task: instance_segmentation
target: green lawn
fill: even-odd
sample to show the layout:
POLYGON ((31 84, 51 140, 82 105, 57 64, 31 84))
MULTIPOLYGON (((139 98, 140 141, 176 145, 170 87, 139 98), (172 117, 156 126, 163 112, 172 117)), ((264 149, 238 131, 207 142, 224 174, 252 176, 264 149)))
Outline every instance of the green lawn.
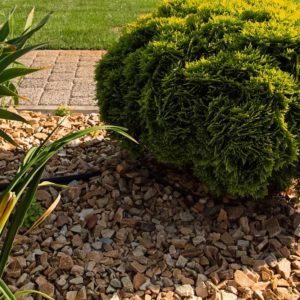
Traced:
POLYGON ((32 40, 32 43, 47 42, 49 49, 107 49, 118 37, 123 26, 128 23, 134 20, 141 14, 145 14, 155 7, 159 0, 1 0, 1 21, 4 21, 4 16, 15 5, 17 5, 17 10, 15 14, 16 26, 21 23, 23 27, 27 15, 33 6, 36 8, 35 20, 38 20, 50 11, 55 11, 49 22, 32 40))

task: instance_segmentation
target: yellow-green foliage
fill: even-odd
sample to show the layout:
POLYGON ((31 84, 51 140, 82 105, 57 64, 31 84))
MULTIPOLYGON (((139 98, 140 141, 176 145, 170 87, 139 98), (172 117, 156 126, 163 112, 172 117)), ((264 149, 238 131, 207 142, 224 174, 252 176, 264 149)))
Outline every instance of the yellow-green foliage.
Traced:
POLYGON ((191 166, 197 176, 205 181, 214 194, 228 192, 235 195, 261 197, 266 195, 270 186, 286 187, 292 178, 298 176, 299 165, 300 117, 300 5, 292 1, 284 0, 166 0, 151 14, 128 26, 121 38, 98 65, 96 76, 99 103, 103 119, 110 123, 124 125, 140 141, 142 148, 151 153, 159 160, 181 166, 191 166))

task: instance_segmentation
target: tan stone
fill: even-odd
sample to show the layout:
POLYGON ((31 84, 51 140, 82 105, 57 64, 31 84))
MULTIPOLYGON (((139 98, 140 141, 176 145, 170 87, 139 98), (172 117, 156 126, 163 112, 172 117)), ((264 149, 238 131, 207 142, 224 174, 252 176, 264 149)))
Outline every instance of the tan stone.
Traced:
POLYGON ((247 276, 255 282, 258 282, 260 277, 259 274, 248 269, 245 269, 244 272, 247 276))
POLYGON ((227 212, 222 208, 221 207, 217 220, 219 222, 226 222, 228 219, 227 212))
POLYGON ((154 285, 150 284, 148 287, 148 288, 151 292, 155 294, 159 294, 160 290, 160 285, 154 285))
POLYGON ((76 300, 77 292, 78 291, 68 291, 66 295, 66 300, 76 300))
POLYGON ((136 290, 138 290, 139 289, 141 285, 145 283, 147 279, 146 276, 140 273, 136 273, 133 279, 133 285, 136 290))
POLYGON ((180 279, 181 283, 184 284, 194 285, 195 283, 193 279, 191 278, 186 277, 182 275, 181 274, 180 279))
POLYGON ((86 300, 87 298, 86 288, 84 287, 82 287, 80 291, 78 293, 76 297, 76 300, 86 300))
POLYGON ((134 295, 134 296, 129 299, 131 300, 142 300, 142 298, 138 295, 134 295))
POLYGON ((37 191, 36 195, 36 199, 40 201, 45 201, 50 200, 52 199, 51 195, 48 191, 40 189, 40 190, 37 191))
POLYGON ((292 262, 292 265, 293 269, 300 270, 300 261, 296 261, 292 262))
POLYGON ((237 295, 236 295, 232 293, 227 292, 223 290, 220 291, 221 296, 221 300, 236 300, 238 299, 237 295))
POLYGON ((278 262, 277 267, 277 271, 286 279, 288 279, 290 277, 291 271, 291 264, 289 260, 285 258, 283 258, 278 262))
POLYGON ((245 210, 245 209, 242 205, 238 206, 228 207, 227 210, 229 220, 235 220, 240 218, 243 214, 245 210))
POLYGON ((255 282, 246 275, 243 271, 237 270, 234 274, 234 279, 237 284, 241 287, 245 288, 246 287, 251 287, 255 282))
POLYGON ((209 296, 208 289, 204 282, 200 282, 197 286, 195 291, 196 295, 196 296, 200 297, 205 298, 209 296))
POLYGON ((273 276, 273 272, 270 270, 268 270, 264 268, 264 269, 261 270, 261 277, 263 281, 267 281, 267 282, 271 280, 273 276))
POLYGON ((250 229, 249 224, 248 217, 244 216, 242 217, 241 217, 239 221, 240 223, 240 225, 242 229, 245 234, 249 234, 250 233, 250 229))
POLYGON ((270 218, 266 223, 266 228, 269 234, 269 237, 274 237, 280 234, 281 232, 281 228, 278 222, 277 218, 270 218))
POLYGON ((189 235, 193 233, 193 229, 191 227, 181 226, 179 229, 182 234, 185 235, 189 235))
POLYGON ((173 300, 174 298, 173 299, 174 295, 174 292, 172 291, 168 291, 166 295, 167 300, 173 300))
POLYGON ((144 273, 146 271, 147 267, 143 265, 136 261, 132 261, 134 262, 130 263, 131 268, 136 272, 139 273, 144 273))
POLYGON ((59 215, 57 219, 56 224, 58 227, 61 227, 69 223, 69 219, 68 216, 64 215, 59 215))
POLYGON ((71 274, 76 276, 83 275, 84 273, 84 267, 77 265, 73 265, 72 269, 71 267, 71 272, 70 272, 71 274))
POLYGON ((184 297, 190 297, 194 296, 194 290, 192 286, 190 285, 179 285, 181 286, 176 286, 175 291, 179 296, 184 297))
POLYGON ((251 289, 254 291, 262 291, 264 290, 269 286, 270 282, 257 282, 255 283, 251 286, 251 289))
POLYGON ((187 241, 183 239, 179 239, 173 238, 175 239, 172 239, 171 243, 176 247, 174 248, 183 249, 184 249, 187 243, 187 241))
POLYGON ((226 232, 222 234, 221 239, 226 245, 234 245, 234 240, 231 235, 227 232, 226 232))
POLYGON ((62 270, 71 270, 74 265, 74 263, 72 257, 68 255, 63 255, 65 256, 61 256, 59 263, 59 268, 62 270))
POLYGON ((46 282, 40 285, 39 286, 39 291, 46 294, 51 297, 54 295, 54 285, 49 282, 46 282))

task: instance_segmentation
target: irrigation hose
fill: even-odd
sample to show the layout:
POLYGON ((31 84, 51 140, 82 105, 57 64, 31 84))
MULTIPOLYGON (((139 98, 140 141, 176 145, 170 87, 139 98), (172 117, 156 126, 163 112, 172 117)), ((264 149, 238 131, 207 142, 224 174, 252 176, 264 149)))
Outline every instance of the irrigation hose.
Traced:
MULTIPOLYGON (((55 183, 60 184, 68 183, 74 180, 84 180, 84 181, 88 180, 93 177, 99 176, 100 172, 101 171, 97 171, 97 172, 86 173, 73 175, 57 177, 48 178, 44 178, 40 181, 42 182, 47 181, 55 183)), ((9 183, 3 183, 1 184, 0 185, 0 191, 3 190, 4 190, 8 187, 9 183)))
MULTIPOLYGON (((190 195, 196 197, 200 196, 198 192, 190 190, 178 183, 175 183, 168 179, 167 173, 169 172, 164 169, 159 167, 159 164, 156 164, 157 169, 152 167, 145 161, 144 161, 148 166, 150 170, 150 177, 159 183, 166 185, 172 186, 172 188, 180 193, 185 196, 190 195)), ((79 180, 86 181, 93 177, 98 177, 101 173, 100 169, 97 171, 91 172, 65 176, 46 178, 41 178, 41 182, 47 181, 58 184, 66 184, 71 182, 75 180, 79 180)), ((0 186, 0 192, 6 189, 10 183, 2 183, 0 186)))

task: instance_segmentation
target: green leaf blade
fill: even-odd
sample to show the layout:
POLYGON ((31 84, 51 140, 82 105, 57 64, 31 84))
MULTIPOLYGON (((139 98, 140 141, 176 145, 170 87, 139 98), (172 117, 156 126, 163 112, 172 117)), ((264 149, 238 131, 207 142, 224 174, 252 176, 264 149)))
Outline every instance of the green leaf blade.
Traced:
POLYGON ((14 121, 18 121, 20 122, 27 123, 26 119, 25 119, 21 116, 13 112, 3 109, 0 108, 0 119, 4 119, 14 121))
POLYGON ((18 147, 18 144, 6 133, 2 130, 0 128, 0 137, 3 138, 3 139, 16 147, 18 147))
POLYGON ((3 280, 4 279, 0 279, 0 290, 6 300, 16 300, 16 298, 12 292, 3 280))
POLYGON ((3 71, 0 75, 0 83, 1 83, 20 77, 22 77, 29 74, 42 70, 42 68, 31 68, 21 67, 17 67, 15 68, 10 68, 3 71))
POLYGON ((26 31, 27 31, 31 28, 33 21, 35 9, 35 8, 34 6, 28 15, 25 25, 24 29, 24 33, 26 33, 26 31))

